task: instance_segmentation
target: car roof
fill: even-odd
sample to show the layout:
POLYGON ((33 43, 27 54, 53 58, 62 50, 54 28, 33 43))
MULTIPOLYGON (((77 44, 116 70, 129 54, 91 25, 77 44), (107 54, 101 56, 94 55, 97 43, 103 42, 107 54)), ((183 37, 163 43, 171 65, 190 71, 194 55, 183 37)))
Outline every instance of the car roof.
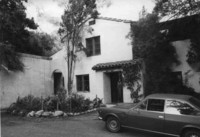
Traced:
POLYGON ((163 94, 165 93, 161 94, 162 93, 158 94, 152 94, 148 96, 147 97, 147 98, 151 98, 164 99, 174 99, 187 100, 192 97, 189 95, 175 94, 163 94))

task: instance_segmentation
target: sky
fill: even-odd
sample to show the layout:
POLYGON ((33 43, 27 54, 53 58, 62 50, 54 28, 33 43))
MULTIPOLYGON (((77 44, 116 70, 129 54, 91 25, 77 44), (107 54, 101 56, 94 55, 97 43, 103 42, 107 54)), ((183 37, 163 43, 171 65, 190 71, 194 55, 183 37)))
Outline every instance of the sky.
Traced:
MULTIPOLYGON (((33 17, 35 21, 39 26, 38 31, 45 32, 49 34, 56 34, 58 29, 59 29, 59 24, 61 21, 61 17, 64 12, 65 6, 65 1, 67 0, 28 0, 28 3, 25 4, 26 8, 27 17, 31 18, 33 17)), ((143 5, 147 10, 149 12, 151 12, 154 6, 154 4, 153 0, 97 0, 98 4, 97 6, 101 17, 109 17, 121 19, 125 19, 130 20, 137 21, 139 17, 139 13, 142 9, 143 5)))

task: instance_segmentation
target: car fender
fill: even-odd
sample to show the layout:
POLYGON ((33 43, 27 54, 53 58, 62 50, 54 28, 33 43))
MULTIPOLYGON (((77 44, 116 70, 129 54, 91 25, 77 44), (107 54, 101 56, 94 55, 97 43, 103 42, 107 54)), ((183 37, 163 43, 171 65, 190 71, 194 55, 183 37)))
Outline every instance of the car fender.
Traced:
POLYGON ((111 116, 116 117, 120 122, 120 120, 119 116, 114 113, 109 113, 105 115, 104 120, 105 122, 109 116, 111 116))
POLYGON ((198 126, 190 125, 186 125, 188 126, 184 126, 181 131, 181 134, 188 129, 195 129, 200 130, 200 127, 198 126))

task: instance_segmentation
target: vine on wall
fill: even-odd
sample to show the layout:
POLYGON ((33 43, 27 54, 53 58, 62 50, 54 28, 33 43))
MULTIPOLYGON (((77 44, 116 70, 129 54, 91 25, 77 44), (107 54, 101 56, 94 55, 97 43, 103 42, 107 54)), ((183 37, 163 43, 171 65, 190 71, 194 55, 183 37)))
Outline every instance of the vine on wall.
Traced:
POLYGON ((197 33, 191 37, 191 42, 187 55, 187 61, 188 63, 195 71, 200 72, 200 28, 198 32, 199 33, 197 33))
POLYGON ((124 66, 123 69, 122 73, 123 75, 123 82, 124 86, 125 86, 130 90, 130 94, 131 98, 134 100, 134 104, 135 103, 139 102, 139 99, 142 95, 138 93, 141 91, 141 85, 142 87, 140 80, 141 82, 141 76, 142 76, 141 74, 142 66, 141 62, 137 61, 139 62, 136 62, 136 64, 129 66, 124 66))

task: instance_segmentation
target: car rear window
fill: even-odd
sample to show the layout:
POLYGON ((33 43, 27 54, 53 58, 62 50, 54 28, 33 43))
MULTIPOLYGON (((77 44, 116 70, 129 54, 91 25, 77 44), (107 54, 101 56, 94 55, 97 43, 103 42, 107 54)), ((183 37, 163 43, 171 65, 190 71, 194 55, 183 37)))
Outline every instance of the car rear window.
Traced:
POLYGON ((166 111, 165 109, 166 114, 182 115, 194 115, 196 114, 196 110, 191 106, 185 102, 184 101, 172 100, 167 100, 166 103, 166 111))
POLYGON ((191 102, 191 103, 199 108, 200 108, 200 100, 197 99, 193 97, 188 100, 191 102))
POLYGON ((156 111, 163 112, 164 110, 164 100, 158 99, 149 99, 148 102, 147 110, 150 111, 156 111))

